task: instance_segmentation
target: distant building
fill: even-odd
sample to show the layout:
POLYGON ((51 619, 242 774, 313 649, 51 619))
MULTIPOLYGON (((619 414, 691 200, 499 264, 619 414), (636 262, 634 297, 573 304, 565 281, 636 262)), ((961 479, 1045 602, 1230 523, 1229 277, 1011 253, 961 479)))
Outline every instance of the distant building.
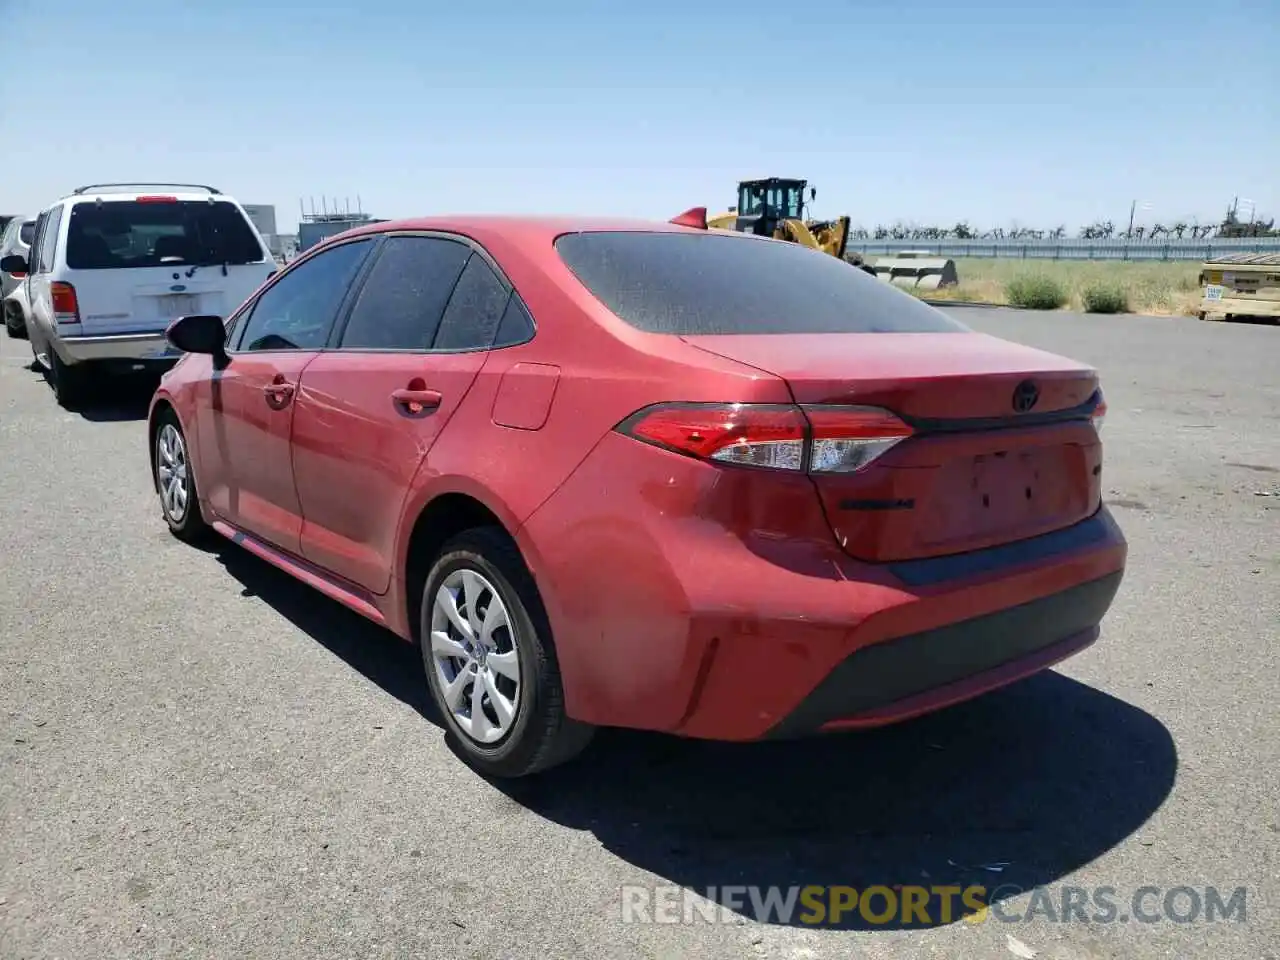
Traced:
POLYGON ((275 206, 267 204, 247 204, 242 204, 248 217, 262 236, 273 256, 278 260, 287 259, 289 250, 288 237, 278 234, 275 206))
POLYGON ((274 205, 258 204, 243 204, 246 213, 259 232, 265 236, 278 234, 277 227, 276 214, 274 205))
POLYGON ((304 207, 301 215, 297 237, 296 252, 300 253, 330 237, 354 228, 374 223, 386 222, 386 219, 376 219, 360 210, 359 196, 357 199, 356 209, 352 210, 345 200, 341 207, 335 202, 331 204, 323 198, 320 211, 317 210, 313 199, 309 213, 304 207))
POLYGON ((360 226, 387 221, 380 219, 376 219, 366 214, 358 215, 332 215, 327 217, 322 215, 316 218, 305 218, 299 225, 297 250, 301 252, 306 250, 327 238, 360 226))

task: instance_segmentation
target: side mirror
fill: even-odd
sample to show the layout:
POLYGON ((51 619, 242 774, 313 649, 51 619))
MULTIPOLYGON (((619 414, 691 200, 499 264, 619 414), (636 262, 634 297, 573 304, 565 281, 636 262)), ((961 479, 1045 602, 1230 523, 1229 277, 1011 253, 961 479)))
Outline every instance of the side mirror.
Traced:
POLYGON ((29 266, 26 258, 20 254, 11 254, 0 259, 0 271, 12 274, 24 274, 29 272, 29 266))
POLYGON ((183 352, 212 355, 220 367, 230 360, 225 351, 226 329, 222 318, 215 315, 189 315, 178 318, 169 325, 165 334, 166 338, 174 347, 183 352))
POLYGON ((811 201, 816 199, 816 188, 810 187, 810 197, 811 201))

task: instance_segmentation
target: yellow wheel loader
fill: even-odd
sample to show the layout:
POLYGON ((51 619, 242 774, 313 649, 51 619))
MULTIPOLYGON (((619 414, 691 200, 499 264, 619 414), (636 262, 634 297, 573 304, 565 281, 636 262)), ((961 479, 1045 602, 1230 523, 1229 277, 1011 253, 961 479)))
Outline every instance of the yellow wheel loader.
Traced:
MULTIPOLYGON (((823 221, 805 219, 806 188, 811 202, 816 196, 816 189, 809 187, 805 180, 772 177, 763 179, 742 181, 738 186, 738 204, 727 212, 707 217, 707 226, 712 229, 731 230, 776 238, 806 245, 841 259, 845 258, 850 229, 850 218, 845 216, 823 221)), ((861 266, 861 257, 856 255, 852 262, 861 266)))

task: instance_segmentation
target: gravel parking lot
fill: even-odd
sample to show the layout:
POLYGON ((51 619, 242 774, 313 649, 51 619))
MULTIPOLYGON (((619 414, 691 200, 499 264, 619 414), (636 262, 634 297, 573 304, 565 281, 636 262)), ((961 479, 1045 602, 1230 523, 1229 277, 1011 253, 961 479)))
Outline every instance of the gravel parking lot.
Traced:
MULTIPOLYGON (((136 384, 109 405, 71 414, 57 407, 21 340, 0 344, 0 759, 0 958, 223 957, 727 958, 970 957, 1280 957, 1280 669, 1280 329, 1168 319, 1086 317, 956 308, 953 314, 977 328, 1097 364, 1109 399, 1105 492, 1131 542, 1130 569, 1099 643, 1058 670, 945 713, 874 733, 783 745, 725 747, 625 732, 602 734, 581 762, 535 781, 497 787, 471 774, 449 751, 428 707, 415 651, 229 544, 205 553, 168 536, 149 485, 144 418, 150 384, 136 384), (1139 887, 1158 887, 1150 912, 1172 887, 1248 889, 1244 918, 1094 922, 1059 915, 906 929, 850 916, 842 929, 814 929, 803 922, 623 923, 622 886, 950 884, 1046 890, 1060 906, 1063 887, 1112 887, 1123 910, 1139 887)), ((1008 900, 1008 916, 1027 911, 1026 893, 1008 900)))

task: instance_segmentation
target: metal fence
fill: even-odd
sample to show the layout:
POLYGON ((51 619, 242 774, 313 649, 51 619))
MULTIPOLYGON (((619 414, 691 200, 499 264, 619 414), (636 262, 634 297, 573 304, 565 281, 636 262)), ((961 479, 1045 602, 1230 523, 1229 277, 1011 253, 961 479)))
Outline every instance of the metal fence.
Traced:
POLYGON ((1163 261, 1203 261, 1219 255, 1238 253, 1280 253, 1280 237, 1264 238, 1185 240, 1088 240, 1082 239, 1008 240, 849 240, 848 251, 868 255, 892 255, 903 251, 918 250, 953 259, 974 258, 1163 261))

